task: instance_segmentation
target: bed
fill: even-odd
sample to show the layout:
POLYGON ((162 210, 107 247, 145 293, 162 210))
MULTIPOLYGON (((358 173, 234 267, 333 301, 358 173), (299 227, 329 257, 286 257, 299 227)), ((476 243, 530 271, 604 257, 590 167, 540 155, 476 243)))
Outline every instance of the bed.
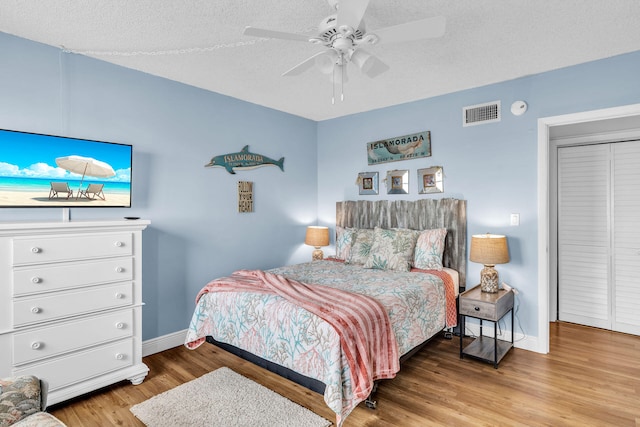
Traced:
POLYGON ((266 271, 239 271, 228 277, 213 280, 200 291, 185 342, 188 348, 195 348, 206 340, 323 394, 325 402, 336 414, 336 425, 340 426, 349 413, 370 394, 379 380, 393 378, 400 368, 400 363, 440 332, 456 324, 455 298, 460 287, 464 287, 466 266, 466 201, 452 199, 414 201, 356 201, 338 202, 336 206, 336 258, 276 268, 266 271), (375 312, 376 318, 363 317, 375 312))

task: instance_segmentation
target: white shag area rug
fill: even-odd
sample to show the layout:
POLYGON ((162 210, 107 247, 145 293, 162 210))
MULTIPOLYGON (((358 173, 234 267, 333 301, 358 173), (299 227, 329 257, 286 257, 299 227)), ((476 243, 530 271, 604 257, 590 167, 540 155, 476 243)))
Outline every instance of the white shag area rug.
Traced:
POLYGON ((183 384, 131 407, 130 411, 148 427, 205 426, 248 427, 292 427, 329 427, 331 422, 269 389, 227 368, 223 367, 187 383, 183 384))

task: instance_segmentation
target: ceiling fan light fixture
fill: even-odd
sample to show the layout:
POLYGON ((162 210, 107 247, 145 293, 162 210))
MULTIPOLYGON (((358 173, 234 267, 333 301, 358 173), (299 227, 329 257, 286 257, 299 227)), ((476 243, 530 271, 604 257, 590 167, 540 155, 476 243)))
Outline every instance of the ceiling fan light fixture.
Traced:
POLYGON ((351 56, 351 60, 364 74, 368 73, 375 64, 375 60, 373 56, 361 50, 355 50, 351 56))
POLYGON ((339 56, 334 50, 328 50, 325 55, 321 55, 315 58, 316 65, 321 72, 325 74, 329 74, 333 72, 337 62, 338 62, 339 56))

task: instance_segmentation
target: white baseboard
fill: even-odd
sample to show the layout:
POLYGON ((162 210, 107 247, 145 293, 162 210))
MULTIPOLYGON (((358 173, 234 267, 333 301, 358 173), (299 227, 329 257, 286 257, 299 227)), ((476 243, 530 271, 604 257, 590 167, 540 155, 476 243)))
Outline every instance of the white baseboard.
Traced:
MULTIPOLYGON (((539 348, 538 336, 529 336, 516 332, 514 335, 514 347, 530 351, 541 353, 546 353, 539 348)), ((466 322, 466 333, 474 336, 478 336, 480 332, 479 323, 474 323, 466 322)), ((511 331, 504 328, 498 330, 498 338, 503 340, 510 341, 511 339, 511 331)), ((483 335, 493 337, 494 335, 494 328, 489 324, 485 323, 483 327, 483 335)))
MULTIPOLYGON (((142 344, 142 356, 144 357, 170 349, 184 344, 184 342, 187 331, 186 329, 159 337, 144 341, 142 344)), ((539 346, 538 337, 532 336, 527 336, 520 333, 515 333, 514 340, 514 347, 526 350, 540 353, 544 353, 539 346)), ((479 324, 467 322, 466 325, 467 334, 471 334, 475 336, 479 335, 479 324)), ((511 331, 503 329, 498 335, 498 338, 510 341, 511 337, 511 331)), ((489 336, 493 336, 494 332, 491 326, 486 324, 483 328, 483 334, 489 336)))
POLYGON ((142 356, 144 357, 170 349, 184 344, 185 338, 188 330, 183 330, 148 340, 143 341, 142 346, 142 356))

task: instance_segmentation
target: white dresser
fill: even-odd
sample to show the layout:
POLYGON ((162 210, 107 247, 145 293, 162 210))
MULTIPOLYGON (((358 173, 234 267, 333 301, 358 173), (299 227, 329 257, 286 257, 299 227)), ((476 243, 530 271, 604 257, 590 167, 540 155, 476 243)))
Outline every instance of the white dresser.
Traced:
POLYGON ((148 372, 147 366, 142 363, 141 317, 142 301, 142 232, 150 222, 145 220, 89 221, 15 223, 0 223, 0 377, 30 373, 49 381, 49 404, 54 404, 126 379, 135 384, 141 383, 148 372))

